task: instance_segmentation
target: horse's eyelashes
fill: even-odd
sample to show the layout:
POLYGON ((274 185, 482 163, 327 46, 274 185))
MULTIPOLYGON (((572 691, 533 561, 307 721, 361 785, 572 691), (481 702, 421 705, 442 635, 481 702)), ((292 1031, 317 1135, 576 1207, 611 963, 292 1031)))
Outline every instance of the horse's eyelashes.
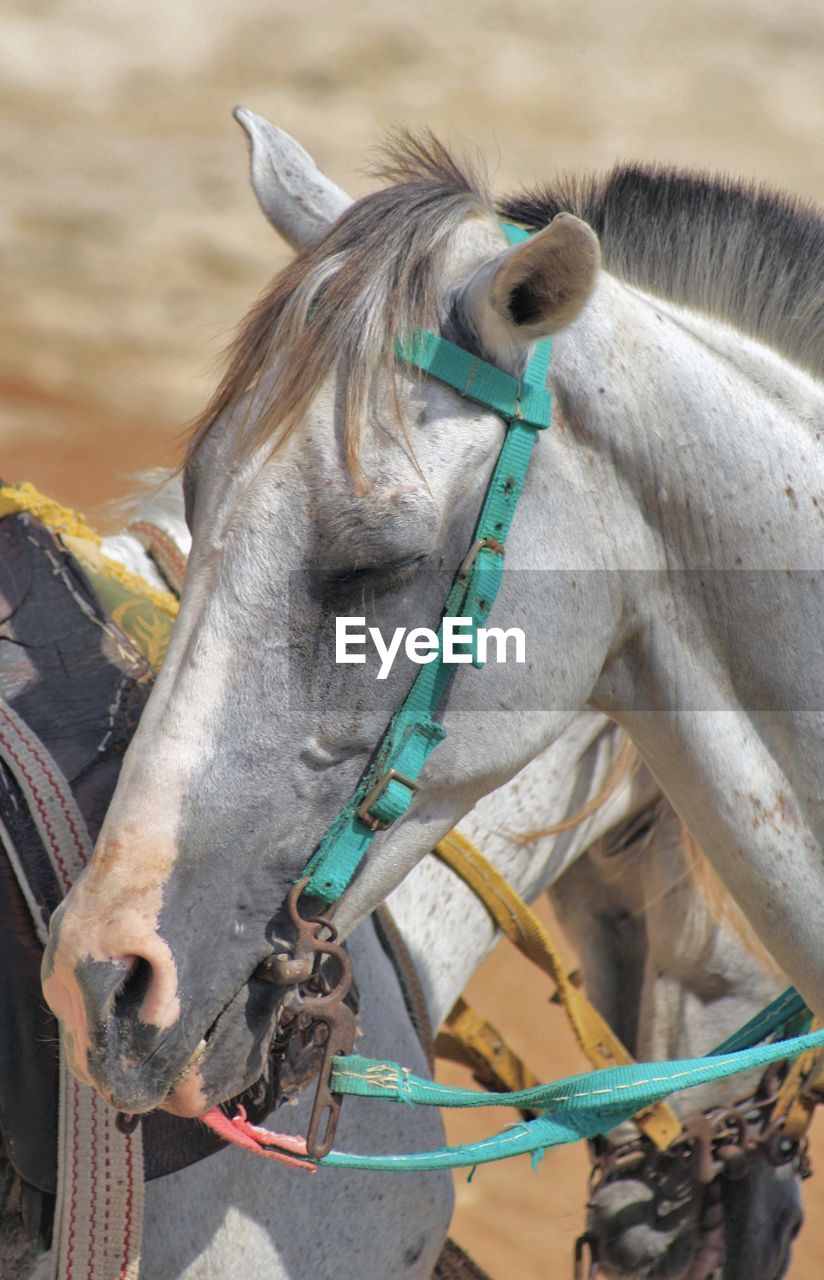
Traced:
POLYGON ((332 571, 326 574, 326 580, 329 588, 343 590, 355 587, 361 588, 367 586, 376 592, 388 591, 404 582, 424 561, 425 555, 418 555, 411 559, 388 565, 358 565, 332 571))

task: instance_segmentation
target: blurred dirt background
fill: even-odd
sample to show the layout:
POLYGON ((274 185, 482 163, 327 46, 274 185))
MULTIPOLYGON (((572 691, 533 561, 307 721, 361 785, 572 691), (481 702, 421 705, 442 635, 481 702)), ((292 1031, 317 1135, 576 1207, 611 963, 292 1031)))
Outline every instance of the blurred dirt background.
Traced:
MULTIPOLYGON (((353 194, 365 192, 367 152, 390 124, 429 125, 454 144, 478 147, 486 156, 499 191, 568 168, 599 168, 628 157, 730 170, 824 201, 824 8, 818 0, 679 0, 419 0, 414 7, 390 0, 343 4, 336 0, 165 0, 8 0, 0 17, 0 253, 0 475, 9 480, 25 478, 103 522, 102 501, 128 490, 133 469, 177 461, 181 429, 213 387, 221 351, 238 320, 287 255, 258 212, 247 185, 245 145, 229 109, 240 101, 296 135, 330 175, 353 194)), ((470 1186, 460 1181, 455 1233, 498 1280, 570 1276, 572 1239, 581 1227, 585 1192, 584 1154, 576 1150, 547 1156, 535 1175, 527 1164, 480 1171, 470 1186)), ((520 960, 501 952, 473 984, 473 993, 544 1077, 578 1066, 557 1011, 520 960)), ((794 1280, 820 1280, 824 1258, 821 1182, 807 1184, 808 1220, 790 1273, 794 1280)), ((451 1137, 465 1137, 472 1125, 461 1116, 451 1137)))

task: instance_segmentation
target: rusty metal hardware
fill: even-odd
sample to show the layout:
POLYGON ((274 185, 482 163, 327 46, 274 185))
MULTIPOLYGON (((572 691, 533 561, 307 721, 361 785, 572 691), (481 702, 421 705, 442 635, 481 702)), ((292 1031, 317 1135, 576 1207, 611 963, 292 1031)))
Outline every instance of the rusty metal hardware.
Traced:
POLYGON ((392 825, 392 821, 385 821, 374 816, 370 812, 371 807, 381 796, 390 782, 396 780, 410 789, 413 793, 419 790, 419 783, 394 769, 390 769, 382 775, 372 787, 356 810, 357 817, 373 831, 383 830, 392 825))
POLYGON ((746 1173, 747 1127, 744 1117, 735 1108, 690 1115, 683 1123, 682 1136, 675 1145, 690 1146, 693 1152, 693 1169, 695 1180, 706 1187, 721 1173, 739 1177, 746 1173), (734 1166, 736 1170, 735 1175, 731 1171, 734 1166), (743 1168, 738 1169, 743 1160, 743 1168))
POLYGON ((345 949, 335 941, 336 933, 329 915, 302 917, 299 910, 299 899, 309 879, 305 878, 294 885, 286 904, 296 935, 293 963, 302 963, 310 975, 301 988, 302 999, 298 1019, 305 1018, 312 1022, 314 1043, 321 1045, 323 1053, 307 1135, 307 1153, 317 1160, 332 1150, 343 1095, 335 1094, 329 1087, 335 1055, 351 1053, 356 1033, 356 1019, 352 1010, 344 1001, 352 986, 351 962, 345 949), (334 976, 328 973, 330 962, 334 969, 334 976))
POLYGON ((488 549, 501 556, 505 556, 505 547, 498 540, 491 537, 484 537, 474 541, 458 571, 458 579, 466 578, 478 554, 481 549, 488 549))
POLYGON ((584 1233, 576 1239, 574 1250, 574 1280, 596 1280, 597 1257, 595 1252, 596 1246, 595 1238, 590 1233, 584 1233), (589 1265, 585 1271, 587 1251, 589 1255, 589 1265))
POLYGON ((143 1117, 140 1113, 133 1114, 122 1112, 118 1112, 115 1118, 115 1126, 123 1135, 129 1135, 135 1132, 139 1125, 143 1117))
POLYGON ((313 967, 313 956, 309 953, 299 958, 294 957, 285 952, 269 954, 258 966, 252 976, 279 986, 299 985, 311 978, 313 967))

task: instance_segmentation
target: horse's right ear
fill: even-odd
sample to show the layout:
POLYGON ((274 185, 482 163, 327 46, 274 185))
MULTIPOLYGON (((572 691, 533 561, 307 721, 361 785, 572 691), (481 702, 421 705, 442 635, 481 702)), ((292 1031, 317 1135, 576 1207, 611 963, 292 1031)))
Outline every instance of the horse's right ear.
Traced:
POLYGON ((600 262, 598 238, 587 224, 568 213, 559 213, 547 227, 507 250, 478 269, 464 288, 462 302, 467 318, 481 338, 486 349, 496 358, 505 362, 523 352, 526 346, 563 328, 577 317, 594 288, 600 262))
POLYGON ((248 135, 251 145, 251 181, 260 206, 268 220, 283 238, 296 250, 310 247, 323 238, 329 228, 352 202, 348 196, 322 173, 308 154, 292 137, 263 118, 245 108, 237 107, 232 114, 248 135))

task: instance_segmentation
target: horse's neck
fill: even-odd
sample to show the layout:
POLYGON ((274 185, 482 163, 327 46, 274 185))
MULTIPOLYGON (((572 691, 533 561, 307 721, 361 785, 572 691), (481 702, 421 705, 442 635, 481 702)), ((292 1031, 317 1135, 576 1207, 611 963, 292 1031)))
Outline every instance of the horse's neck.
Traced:
MULTIPOLYGON (((597 713, 585 709, 559 739, 502 788, 482 800, 458 827, 528 901, 553 884, 592 841, 647 802, 655 792, 646 771, 626 777, 598 810, 564 834, 546 836, 523 844, 517 836, 560 822, 598 793, 611 772, 625 739, 620 730, 597 713)), ((498 935, 486 908, 461 879, 431 854, 417 865, 388 900, 419 971, 433 1025, 439 1025, 468 980, 494 945, 498 935)))
MULTIPOLYGON (((546 567, 623 571, 591 575, 594 625, 576 630, 550 586, 539 622, 548 651, 561 654, 590 702, 624 725, 655 772, 658 782, 720 873, 766 945, 818 1013, 823 1013, 824 967, 814 903, 824 896, 823 830, 820 779, 824 770, 823 668, 820 634, 824 456, 816 437, 824 424, 824 387, 759 344, 707 319, 650 299, 606 277, 584 314, 556 340, 552 366, 561 428, 536 455, 535 486, 525 492, 525 520, 513 526, 511 564, 527 545, 540 549, 546 567)), ((545 700, 544 706, 554 692, 555 666, 547 663, 545 700)))
MULTIPOLYGON (((650 828, 628 847, 613 851, 608 840, 592 848, 569 869, 553 890, 553 899, 577 953, 587 993, 631 1051, 641 1060, 675 1059, 702 1055, 723 1041, 732 1029, 745 1023, 788 984, 760 950, 718 883, 700 883, 709 873, 690 866, 680 821, 663 799, 650 811, 650 828)), ((703 1093, 691 1091, 676 1103, 682 1114, 743 1095, 755 1081, 757 1074, 711 1085, 703 1093)))

